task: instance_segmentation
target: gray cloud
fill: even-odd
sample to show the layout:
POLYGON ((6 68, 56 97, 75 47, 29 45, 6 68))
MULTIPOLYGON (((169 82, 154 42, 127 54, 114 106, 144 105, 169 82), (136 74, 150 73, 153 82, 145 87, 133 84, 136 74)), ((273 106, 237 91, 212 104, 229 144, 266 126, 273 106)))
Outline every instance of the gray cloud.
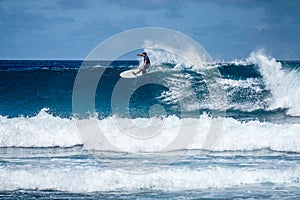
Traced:
MULTIPOLYGON (((279 24, 284 23, 287 18, 293 19, 289 22, 295 22, 299 23, 300 19, 300 1, 298 0, 285 0, 287 1, 279 0, 213 0, 215 1, 210 1, 208 2, 214 3, 220 6, 225 7, 229 7, 227 6, 243 9, 248 9, 259 8, 264 10, 265 15, 262 19, 263 22, 273 24, 279 24)), ((271 26, 269 27, 273 27, 275 26, 271 26)))
POLYGON ((168 18, 173 19, 184 18, 184 15, 178 11, 176 10, 170 10, 166 12, 165 12, 164 16, 168 18))
POLYGON ((44 29, 46 24, 49 23, 49 19, 44 16, 45 15, 34 13, 30 13, 18 10, 11 12, 4 12, 5 17, 1 17, 1 25, 3 29, 1 30, 10 30, 8 29, 22 30, 26 29, 31 30, 31 31, 44 29))
POLYGON ((118 4, 123 7, 127 7, 135 9, 150 10, 154 10, 167 9, 165 10, 172 9, 178 9, 183 7, 185 3, 184 1, 176 0, 130 0, 132 1, 124 0, 106 0, 106 2, 116 4, 118 4))
POLYGON ((130 0, 132 1, 124 0, 105 0, 105 2, 118 5, 122 7, 126 7, 133 10, 155 11, 160 10, 166 12, 161 16, 163 16, 170 19, 175 19, 182 18, 184 17, 181 11, 186 5, 187 1, 173 0, 130 0))
POLYGON ((89 1, 87 0, 59 0, 57 3, 57 4, 61 9, 66 10, 70 10, 83 9, 87 9, 89 6, 89 1))
POLYGON ((2 8, 2 15, 0 15, 0 27, 2 27, 2 32, 5 31, 17 31, 15 32, 26 31, 24 30, 31 32, 44 30, 48 28, 50 24, 51 25, 58 23, 70 23, 74 22, 74 19, 67 17, 56 17, 50 18, 40 13, 36 13, 19 10, 8 11, 4 11, 2 8))

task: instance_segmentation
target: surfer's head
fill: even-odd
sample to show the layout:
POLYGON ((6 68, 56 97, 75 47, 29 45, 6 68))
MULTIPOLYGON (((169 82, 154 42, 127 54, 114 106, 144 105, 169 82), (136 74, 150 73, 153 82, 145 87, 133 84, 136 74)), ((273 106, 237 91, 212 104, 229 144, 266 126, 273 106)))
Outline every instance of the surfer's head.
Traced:
POLYGON ((141 53, 146 56, 147 56, 147 53, 145 52, 141 53))

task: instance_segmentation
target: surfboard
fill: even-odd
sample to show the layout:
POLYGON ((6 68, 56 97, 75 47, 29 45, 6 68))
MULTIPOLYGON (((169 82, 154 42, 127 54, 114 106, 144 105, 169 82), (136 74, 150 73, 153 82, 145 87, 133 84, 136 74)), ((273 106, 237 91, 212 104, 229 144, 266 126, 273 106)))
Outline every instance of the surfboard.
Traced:
POLYGON ((121 73, 120 74, 121 77, 124 78, 136 78, 143 75, 144 74, 140 73, 136 75, 133 74, 133 72, 138 71, 138 69, 134 69, 132 70, 128 70, 121 73))

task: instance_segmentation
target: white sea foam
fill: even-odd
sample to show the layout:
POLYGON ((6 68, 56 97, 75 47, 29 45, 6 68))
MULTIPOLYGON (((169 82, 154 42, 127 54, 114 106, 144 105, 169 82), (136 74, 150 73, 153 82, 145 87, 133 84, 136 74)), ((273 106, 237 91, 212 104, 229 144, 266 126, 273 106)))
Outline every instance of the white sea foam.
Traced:
POLYGON ((0 116, 0 147, 8 147, 12 146, 21 147, 52 147, 56 146, 65 147, 73 146, 81 143, 77 135, 76 128, 71 120, 53 116, 47 113, 47 109, 42 109, 36 116, 32 117, 25 117, 9 118, 0 116))
POLYGON ((226 91, 226 95, 228 103, 223 107, 220 109, 225 110, 234 109, 243 111, 250 112, 261 109, 264 109, 266 104, 265 100, 260 97, 260 93, 265 90, 264 89, 263 83, 261 83, 260 79, 256 78, 248 78, 244 80, 236 80, 223 78, 219 78, 216 80, 218 84, 222 85, 222 88, 226 91), (241 101, 242 100, 246 98, 251 98, 256 100, 257 101, 252 101, 248 100, 245 102, 237 101, 233 98, 237 98, 237 94, 241 95, 241 91, 243 91, 248 92, 247 96, 241 97, 241 101))
POLYGON ((124 173, 114 170, 97 168, 92 166, 77 167, 75 166, 58 166, 54 168, 42 167, 29 167, 17 168, 8 166, 4 168, 0 168, 0 191, 23 189, 55 190, 73 192, 118 191, 139 191, 143 189, 170 191, 216 188, 223 188, 244 185, 275 184, 289 186, 299 186, 299 182, 300 170, 299 166, 289 167, 284 170, 280 169, 264 169, 213 167, 208 167, 196 169, 191 169, 187 167, 177 168, 166 168, 151 173, 139 174, 124 173))
MULTIPOLYGON (((247 122, 240 122, 232 118, 225 118, 223 125, 223 131, 213 150, 215 151, 234 150, 252 150, 256 149, 269 148, 273 150, 282 151, 287 151, 300 152, 300 144, 299 146, 300 138, 299 132, 300 128, 300 124, 276 124, 268 122, 251 121, 247 122)), ((208 118, 201 124, 205 127, 209 126, 209 122, 210 118, 208 118)), ((192 148, 196 148, 200 141, 196 138, 195 142, 193 143, 192 148)), ((205 130, 203 127, 201 130, 205 130)))
POLYGON ((265 55, 262 50, 251 54, 247 61, 254 64, 258 65, 260 73, 263 77, 266 86, 272 93, 273 97, 270 101, 270 109, 283 108, 288 108, 287 114, 294 116, 300 116, 300 75, 299 71, 294 70, 288 71, 284 71, 282 67, 281 63, 276 61, 275 58, 270 58, 265 55))
MULTIPOLYGON (((75 145, 81 145, 82 143, 77 130, 74 119, 67 119, 53 116, 49 114, 43 109, 39 114, 33 117, 22 117, 12 118, 0 117, 0 147, 53 147, 57 146, 62 147, 71 147, 75 145)), ((215 145, 213 150, 221 151, 230 150, 253 150, 265 148, 269 148, 273 150, 284 151, 300 152, 300 137, 299 133, 300 127, 300 123, 284 123, 278 124, 267 122, 252 121, 246 122, 241 122, 231 118, 224 118, 223 129, 215 145)), ((133 138, 126 140, 129 136, 120 137, 123 133, 116 121, 116 117, 109 117, 102 120, 97 119, 99 126, 104 133, 112 139, 115 139, 124 151, 135 152, 147 152, 160 151, 165 144, 172 142, 182 125, 188 130, 192 124, 198 125, 197 132, 193 142, 188 148, 194 149, 198 149, 202 148, 205 136, 206 136, 210 127, 212 118, 204 114, 199 119, 193 118, 188 118, 180 119, 174 116, 137 120, 140 127, 146 126, 150 123, 165 124, 161 129, 155 129, 157 138, 153 138, 145 139, 141 142, 136 142, 133 138)), ((132 119, 121 118, 122 124, 132 124, 132 119)), ((85 123, 84 119, 79 121, 85 123)), ((93 119, 86 119, 87 122, 93 119)))
POLYGON ((257 92, 261 92, 263 89, 262 87, 261 89, 261 84, 257 78, 248 78, 244 80, 240 80, 226 79, 220 78, 216 81, 221 84, 222 84, 224 89, 227 89, 231 87, 234 88, 251 89, 257 92))
POLYGON ((181 105, 183 110, 189 110, 185 106, 192 104, 190 103, 195 93, 191 88, 192 88, 191 79, 192 79, 191 75, 187 74, 178 73, 176 74, 170 74, 172 75, 166 77, 165 80, 167 81, 169 89, 168 91, 162 93, 160 97, 158 97, 159 100, 160 98, 163 102, 168 104, 173 103, 178 103, 179 101, 183 102, 187 102, 186 103, 181 105))

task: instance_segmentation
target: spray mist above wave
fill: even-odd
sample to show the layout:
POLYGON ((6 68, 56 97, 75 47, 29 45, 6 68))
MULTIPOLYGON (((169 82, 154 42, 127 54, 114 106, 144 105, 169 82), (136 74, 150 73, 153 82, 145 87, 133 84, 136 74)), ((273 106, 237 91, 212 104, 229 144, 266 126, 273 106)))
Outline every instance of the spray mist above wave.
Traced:
POLYGON ((179 41, 175 41, 171 44, 165 43, 160 43, 150 40, 145 40, 143 46, 144 46, 144 50, 148 52, 152 57, 152 61, 154 64, 169 63, 175 64, 177 65, 181 65, 188 68, 192 68, 197 71, 205 68, 205 63, 211 63, 212 59, 202 46, 194 41, 190 38, 184 38, 179 41))
MULTIPOLYGON (((42 109, 35 117, 20 117, 12 118, 0 117, 0 147, 71 147, 82 144, 75 125, 74 118, 70 119, 55 117, 48 113, 47 109, 42 109)), ((222 134, 214 147, 213 151, 242 150, 254 150, 267 148, 278 151, 300 152, 300 139, 299 134, 300 124, 292 124, 288 123, 278 124, 256 121, 240 122, 232 118, 224 118, 224 126, 222 134)), ((186 125, 196 123, 198 124, 198 130, 193 142, 188 148, 191 149, 201 149, 206 133, 209 129, 212 118, 204 114, 198 119, 191 118, 181 119, 175 116, 170 116, 163 118, 137 118, 134 122, 141 127, 145 126, 152 121, 169 121, 168 126, 163 129, 163 138, 152 138, 147 141, 139 141, 133 143, 127 139, 117 127, 113 126, 117 117, 113 116, 100 120, 93 117, 85 119, 80 119, 81 123, 88 125, 89 120, 96 120, 103 132, 123 146, 126 151, 135 153, 140 152, 154 152, 167 142, 174 138, 174 132, 186 121, 186 125)), ((128 124, 133 119, 122 118, 118 118, 128 124)))

